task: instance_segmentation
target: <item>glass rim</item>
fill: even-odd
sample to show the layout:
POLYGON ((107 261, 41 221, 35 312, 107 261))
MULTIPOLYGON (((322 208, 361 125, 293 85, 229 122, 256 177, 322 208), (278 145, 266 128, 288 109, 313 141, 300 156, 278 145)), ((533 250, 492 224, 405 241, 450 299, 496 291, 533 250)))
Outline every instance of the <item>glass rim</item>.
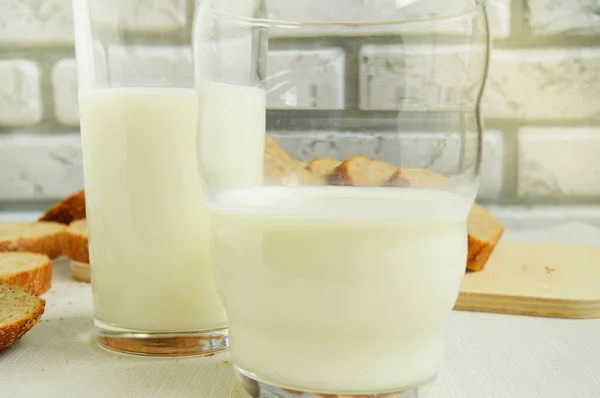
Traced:
POLYGON ((297 21, 282 19, 261 18, 255 17, 238 16, 220 11, 216 9, 211 5, 208 6, 212 12, 228 19, 241 21, 255 25, 304 28, 331 28, 335 27, 364 28, 370 28, 382 26, 417 24, 458 20, 468 16, 479 12, 485 8, 486 0, 474 0, 474 4, 460 11, 453 13, 442 14, 429 17, 394 20, 380 20, 352 22, 353 21, 297 21))

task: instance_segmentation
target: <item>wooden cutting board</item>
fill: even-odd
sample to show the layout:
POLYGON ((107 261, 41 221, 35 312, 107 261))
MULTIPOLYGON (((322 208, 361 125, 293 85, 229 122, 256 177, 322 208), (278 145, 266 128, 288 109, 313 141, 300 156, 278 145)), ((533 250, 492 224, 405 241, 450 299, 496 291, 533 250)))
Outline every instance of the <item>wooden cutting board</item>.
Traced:
POLYGON ((473 311, 574 319, 600 318, 600 250, 588 246, 564 244, 502 241, 495 250, 484 270, 476 273, 467 273, 464 278, 458 300, 454 309, 473 311))
MULTIPOLYGON (((548 317, 584 319, 591 318, 600 318, 600 250, 586 246, 544 243, 533 243, 502 241, 497 247, 483 271, 465 275, 455 309, 460 310, 548 317)), ((90 264, 71 261, 71 274, 75 280, 90 282, 90 264)))

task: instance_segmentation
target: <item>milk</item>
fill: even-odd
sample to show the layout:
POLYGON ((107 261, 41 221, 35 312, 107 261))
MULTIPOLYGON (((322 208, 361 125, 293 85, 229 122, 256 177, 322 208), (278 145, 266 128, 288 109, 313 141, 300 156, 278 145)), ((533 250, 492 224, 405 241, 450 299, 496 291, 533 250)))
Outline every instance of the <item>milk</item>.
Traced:
POLYGON ((218 196, 211 206, 214 238, 215 278, 228 310, 231 354, 234 364, 262 381, 291 388, 323 392, 351 393, 396 391, 432 382, 443 360, 444 326, 457 297, 467 258, 466 219, 470 204, 454 193, 431 190, 345 187, 265 187, 228 191, 218 196))
POLYGON ((198 107, 200 111, 198 129, 198 144, 199 158, 204 177, 210 186, 218 189, 224 188, 261 185, 263 180, 263 173, 266 120, 266 92, 260 88, 209 81, 198 79, 197 85, 198 107))
POLYGON ((197 115, 197 101, 194 89, 158 88, 112 88, 80 93, 80 106, 91 267, 95 320, 121 328, 149 331, 167 331, 200 330, 226 327, 227 318, 213 283, 209 263, 209 216, 198 172, 196 147, 197 115))

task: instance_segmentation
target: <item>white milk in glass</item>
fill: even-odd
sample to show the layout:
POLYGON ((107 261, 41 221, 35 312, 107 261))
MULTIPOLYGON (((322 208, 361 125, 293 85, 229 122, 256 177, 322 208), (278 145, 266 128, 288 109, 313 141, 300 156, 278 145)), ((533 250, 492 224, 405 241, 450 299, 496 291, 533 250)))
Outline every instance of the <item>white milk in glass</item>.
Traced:
POLYGON ((151 331, 178 331, 220 328, 227 326, 227 317, 213 283, 209 261, 209 214, 203 195, 196 159, 197 103, 195 91, 191 89, 163 88, 112 88, 80 93, 81 122, 84 157, 85 181, 95 318, 100 322, 122 328, 151 331))
POLYGON ((215 242, 214 251, 216 262, 215 277, 228 309, 231 355, 235 364, 265 382, 300 389, 337 392, 394 391, 433 381, 442 362, 444 343, 444 326, 457 297, 467 258, 467 240, 466 219, 470 204, 454 193, 432 190, 342 187, 263 187, 232 190, 220 194, 212 204, 212 225, 215 242))
POLYGON ((198 109, 200 109, 199 122, 199 138, 198 143, 199 157, 202 161, 201 168, 206 178, 212 187, 220 188, 262 185, 263 178, 266 114, 266 96, 264 90, 258 88, 203 80, 197 82, 198 109))

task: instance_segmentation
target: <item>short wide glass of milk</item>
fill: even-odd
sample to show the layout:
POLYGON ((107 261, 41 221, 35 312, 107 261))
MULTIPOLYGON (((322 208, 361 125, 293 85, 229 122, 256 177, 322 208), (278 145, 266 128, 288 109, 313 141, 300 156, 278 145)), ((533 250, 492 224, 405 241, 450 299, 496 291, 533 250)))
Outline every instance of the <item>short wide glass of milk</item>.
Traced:
POLYGON ((197 12, 194 33, 195 81, 199 105, 198 145, 200 165, 211 212, 213 276, 229 316, 230 350, 233 364, 246 389, 253 397, 422 397, 435 380, 443 360, 445 330, 460 287, 467 260, 467 216, 477 193, 482 131, 479 104, 486 74, 488 51, 487 19, 483 3, 477 0, 456 2, 336 1, 338 13, 321 0, 280 2, 270 10, 271 1, 205 0, 197 12), (292 44, 306 50, 286 50, 292 44))
POLYGON ((98 341, 105 348, 137 354, 165 356, 207 354, 227 348, 227 316, 214 285, 210 267, 209 214, 197 166, 196 135, 198 119, 198 106, 193 84, 192 48, 185 31, 158 31, 154 36, 145 34, 143 43, 137 39, 144 27, 126 2, 111 0, 75 0, 73 4, 76 29, 76 50, 79 78, 79 98, 95 327, 98 341), (182 44, 167 46, 168 41, 182 44))

